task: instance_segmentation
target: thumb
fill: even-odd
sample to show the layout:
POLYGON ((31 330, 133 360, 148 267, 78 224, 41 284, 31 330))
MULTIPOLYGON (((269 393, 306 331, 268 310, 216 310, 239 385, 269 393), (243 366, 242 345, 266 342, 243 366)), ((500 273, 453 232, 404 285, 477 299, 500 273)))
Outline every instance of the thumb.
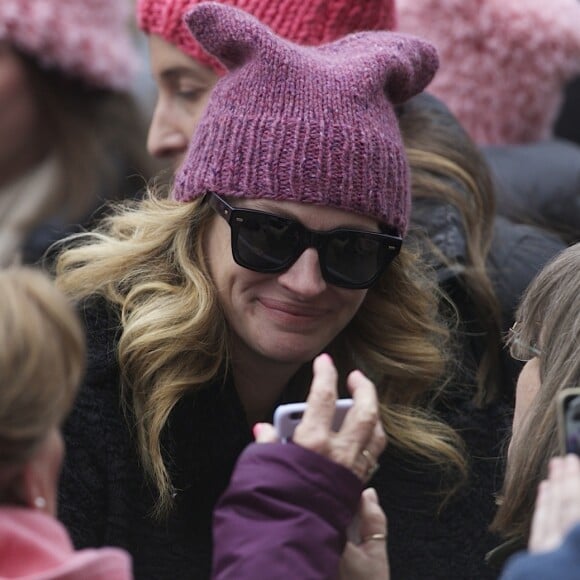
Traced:
POLYGON ((386 541, 387 531, 387 519, 385 514, 380 505, 375 488, 366 488, 362 494, 359 514, 360 518, 359 528, 361 538, 363 542, 373 540, 380 540, 382 535, 382 541, 386 541))
POLYGON ((253 428, 253 433, 256 443, 271 443, 278 442, 279 438, 277 433, 275 429, 272 424, 266 423, 256 423, 253 428))

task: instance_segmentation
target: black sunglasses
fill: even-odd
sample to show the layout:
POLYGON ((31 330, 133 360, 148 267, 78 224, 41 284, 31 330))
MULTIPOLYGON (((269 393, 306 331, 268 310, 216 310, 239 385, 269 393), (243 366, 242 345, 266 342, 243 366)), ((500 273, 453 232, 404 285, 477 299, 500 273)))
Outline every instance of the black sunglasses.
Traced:
POLYGON ((341 228, 323 232, 310 230, 294 220, 257 210, 233 207, 213 192, 209 192, 205 197, 211 207, 228 222, 231 229, 231 242, 233 258, 238 265, 262 273, 279 273, 290 268, 307 248, 314 247, 318 252, 322 276, 329 284, 350 289, 365 289, 373 285, 400 251, 403 239, 394 235, 341 228))

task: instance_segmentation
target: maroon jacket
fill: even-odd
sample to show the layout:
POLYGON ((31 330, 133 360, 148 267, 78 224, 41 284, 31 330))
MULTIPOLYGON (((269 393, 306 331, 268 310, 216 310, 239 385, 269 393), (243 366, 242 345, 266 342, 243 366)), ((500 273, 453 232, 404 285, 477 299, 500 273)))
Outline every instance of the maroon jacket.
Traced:
POLYGON ((218 503, 214 516, 213 533, 214 537, 213 578, 217 580, 233 579, 246 580, 264 577, 273 579, 306 578, 310 580, 337 578, 339 561, 346 542, 346 529, 357 510, 363 483, 350 471, 318 454, 293 444, 271 444, 253 444, 247 447, 240 457, 228 488, 218 503))

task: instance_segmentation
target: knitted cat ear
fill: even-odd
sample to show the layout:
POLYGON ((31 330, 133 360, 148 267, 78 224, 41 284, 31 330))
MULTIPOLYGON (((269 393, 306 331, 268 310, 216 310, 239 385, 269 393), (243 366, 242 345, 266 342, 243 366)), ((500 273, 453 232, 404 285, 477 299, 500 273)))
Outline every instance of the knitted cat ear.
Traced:
POLYGON ((414 36, 389 32, 372 32, 372 38, 376 39, 373 43, 369 43, 369 34, 365 32, 351 35, 318 49, 329 55, 334 52, 338 54, 348 54, 352 66, 347 73, 351 75, 350 82, 362 93, 367 91, 372 92, 373 87, 382 87, 391 103, 400 104, 423 91, 433 78, 439 66, 438 52, 433 45, 414 36))
POLYGON ((191 32, 204 50, 214 56, 230 71, 241 66, 257 52, 276 50, 279 44, 273 32, 252 16, 240 10, 234 10, 229 6, 213 2, 204 2, 196 6, 185 15, 184 19, 191 32))

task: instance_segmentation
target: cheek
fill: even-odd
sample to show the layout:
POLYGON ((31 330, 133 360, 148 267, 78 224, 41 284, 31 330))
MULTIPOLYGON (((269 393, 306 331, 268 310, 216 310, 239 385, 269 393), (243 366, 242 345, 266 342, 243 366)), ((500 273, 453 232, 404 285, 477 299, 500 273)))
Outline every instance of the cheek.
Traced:
POLYGON ((234 265, 231 249, 231 240, 229 227, 225 221, 216 216, 213 220, 206 233, 204 240, 204 255, 206 260, 206 264, 214 284, 219 288, 225 280, 234 265))
POLYGON ((344 310, 350 313, 351 318, 357 313, 364 301, 367 295, 368 290, 353 290, 339 289, 340 300, 344 306, 344 310))
POLYGON ((512 432, 512 436, 516 434, 519 430, 523 421, 530 411, 540 388, 539 365, 539 360, 535 358, 525 364, 518 378, 516 390, 516 398, 513 423, 512 432))

